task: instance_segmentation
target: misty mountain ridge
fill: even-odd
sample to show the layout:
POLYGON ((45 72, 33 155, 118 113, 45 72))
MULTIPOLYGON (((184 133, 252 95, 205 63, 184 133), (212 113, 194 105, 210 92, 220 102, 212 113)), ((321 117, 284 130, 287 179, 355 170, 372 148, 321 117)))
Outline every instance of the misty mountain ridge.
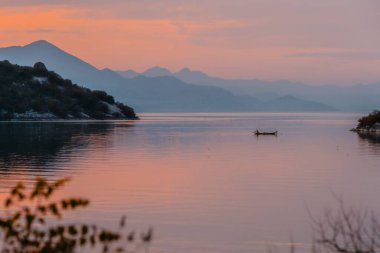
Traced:
POLYGON ((4 48, 0 48, 0 60, 8 60, 13 63, 23 66, 32 66, 36 62, 42 62, 46 65, 48 69, 55 71, 64 77, 72 80, 77 83, 82 84, 88 88, 93 89, 99 89, 103 88, 104 84, 111 80, 115 85, 124 82, 124 78, 110 70, 100 70, 73 55, 66 52, 45 40, 40 40, 24 46, 15 46, 4 48))
POLYGON ((162 68, 157 66, 148 69, 141 74, 148 77, 157 77, 168 76, 172 76, 172 74, 168 69, 164 68, 162 68))
MULTIPOLYGON (((201 71, 194 71, 188 68, 184 68, 177 72, 171 72, 167 69, 159 67, 154 68, 162 71, 150 71, 150 73, 158 73, 157 76, 161 76, 165 73, 170 73, 170 75, 179 79, 184 82, 195 84, 214 86, 226 89, 236 95, 246 95, 253 96, 264 102, 279 99, 285 96, 289 96, 307 101, 313 101, 331 106, 341 111, 371 111, 376 108, 380 108, 380 100, 378 99, 380 95, 380 82, 371 84, 358 84, 344 87, 335 85, 331 85, 313 86, 298 82, 294 82, 287 80, 267 81, 255 79, 250 80, 240 79, 225 79, 211 76, 201 71)), ((128 78, 123 71, 118 73, 126 78, 128 78)))
POLYGON ((293 98, 284 104, 284 96, 280 96, 264 101, 256 98, 255 94, 235 94, 231 91, 214 83, 195 83, 201 75, 204 80, 212 78, 200 72, 193 72, 188 69, 184 69, 175 74, 164 68, 156 67, 149 69, 140 75, 136 71, 116 72, 109 69, 100 70, 86 62, 46 41, 40 40, 24 46, 16 46, 4 48, 0 48, 0 59, 8 60, 13 63, 21 65, 31 66, 38 61, 44 62, 48 69, 55 71, 65 78, 71 79, 72 81, 90 89, 103 90, 113 95, 116 99, 133 107, 139 112, 239 112, 262 111, 330 111, 335 109, 331 106, 310 101, 285 94, 285 98, 293 98), (189 82, 184 79, 197 76, 194 82, 189 82))

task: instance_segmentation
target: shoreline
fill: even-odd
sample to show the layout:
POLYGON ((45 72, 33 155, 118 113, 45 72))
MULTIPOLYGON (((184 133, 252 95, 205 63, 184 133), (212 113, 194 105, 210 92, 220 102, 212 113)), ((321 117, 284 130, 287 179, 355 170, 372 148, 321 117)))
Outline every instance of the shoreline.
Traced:
POLYGON ((22 119, 24 120, 0 120, 0 124, 11 123, 82 123, 87 123, 85 122, 92 123, 103 123, 121 121, 119 122, 126 121, 131 121, 131 122, 139 120, 140 119, 107 119, 103 120, 95 119, 36 119, 28 120, 22 119))
MULTIPOLYGON (((136 117, 130 117, 114 116, 110 114, 105 115, 105 117, 101 119, 92 118, 86 114, 82 113, 82 117, 73 117, 72 115, 68 115, 68 117, 60 117, 54 114, 49 112, 45 113, 36 112, 31 110, 24 113, 13 113, 12 117, 0 119, 0 122, 33 122, 38 121, 42 122, 47 121, 57 121, 61 122, 68 121, 81 121, 85 120, 92 121, 118 120, 139 120, 139 118, 136 114, 136 117)), ((125 116, 124 113, 123 116, 125 116)))
POLYGON ((351 129, 350 131, 358 133, 371 134, 380 134, 380 129, 376 128, 353 128, 355 129, 351 129))
POLYGON ((53 118, 15 118, 3 120, 0 120, 0 123, 4 123, 9 122, 9 123, 14 122, 75 122, 82 121, 97 122, 116 121, 136 121, 141 119, 139 117, 133 118, 107 118, 103 119, 87 118, 62 118, 54 117, 56 118, 51 117, 53 118))

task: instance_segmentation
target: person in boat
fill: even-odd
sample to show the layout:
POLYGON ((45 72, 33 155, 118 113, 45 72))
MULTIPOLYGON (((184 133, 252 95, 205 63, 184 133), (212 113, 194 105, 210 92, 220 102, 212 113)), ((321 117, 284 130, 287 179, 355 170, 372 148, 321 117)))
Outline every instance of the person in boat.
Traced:
POLYGON ((271 132, 260 132, 258 129, 253 133, 258 136, 259 135, 277 135, 278 132, 277 131, 271 132))

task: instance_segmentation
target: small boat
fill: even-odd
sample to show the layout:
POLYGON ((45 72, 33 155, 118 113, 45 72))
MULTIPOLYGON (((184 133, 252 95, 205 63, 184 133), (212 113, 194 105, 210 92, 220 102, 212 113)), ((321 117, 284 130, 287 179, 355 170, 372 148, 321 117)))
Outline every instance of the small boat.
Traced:
POLYGON ((272 135, 277 136, 278 132, 279 131, 269 132, 261 132, 258 130, 257 130, 253 133, 257 136, 262 135, 272 135))

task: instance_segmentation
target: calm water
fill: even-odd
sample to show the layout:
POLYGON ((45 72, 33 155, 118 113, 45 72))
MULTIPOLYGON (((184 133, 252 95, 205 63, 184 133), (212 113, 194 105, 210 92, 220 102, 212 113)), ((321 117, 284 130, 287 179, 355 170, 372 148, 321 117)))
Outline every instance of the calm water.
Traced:
POLYGON ((332 194, 341 195, 349 205, 366 207, 380 214, 380 140, 361 137, 347 130, 355 126, 358 115, 350 114, 307 114, 144 114, 141 121, 133 122, 0 123, 0 195, 3 197, 9 186, 20 180, 31 182, 38 174, 53 179, 71 175, 74 179, 65 190, 64 195, 76 195, 89 197, 93 203, 86 211, 69 215, 70 219, 84 221, 95 220, 104 225, 116 224, 122 214, 127 214, 130 228, 142 230, 150 226, 155 227, 155 238, 150 252, 180 253, 253 252, 266 252, 270 245, 286 249, 291 239, 299 244, 300 251, 309 247, 311 237, 310 220, 307 210, 318 216, 325 208, 337 206, 332 194), (279 137, 265 136, 257 138, 251 134, 257 128, 279 130, 279 137))

